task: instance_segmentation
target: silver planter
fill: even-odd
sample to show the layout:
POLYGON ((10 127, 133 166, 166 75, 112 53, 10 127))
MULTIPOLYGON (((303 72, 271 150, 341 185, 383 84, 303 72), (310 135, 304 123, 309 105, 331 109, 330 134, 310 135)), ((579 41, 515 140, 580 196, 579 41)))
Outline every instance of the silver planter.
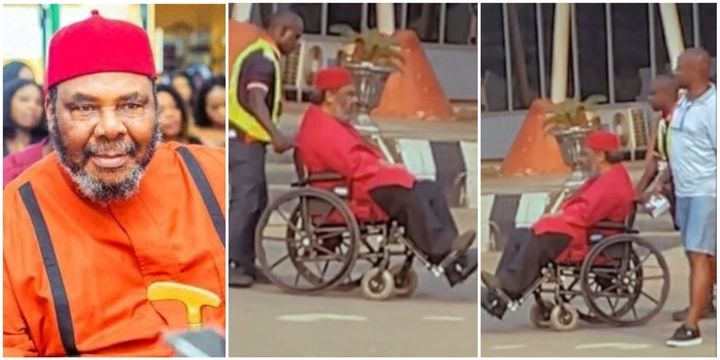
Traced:
POLYGON ((558 144, 560 147, 563 159, 566 165, 572 169, 572 173, 565 183, 565 187, 576 187, 580 185, 587 179, 588 175, 587 169, 583 168, 582 159, 585 146, 585 140, 588 133, 593 130, 589 128, 573 127, 568 129, 555 132, 554 135, 558 144))
POLYGON ((372 122, 369 115, 371 110, 378 106, 384 88, 387 80, 393 69, 385 66, 379 66, 369 62, 361 62, 359 63, 346 63, 344 66, 352 73, 354 85, 357 93, 358 99, 356 106, 356 115, 357 113, 356 127, 358 130, 371 133, 379 131, 376 125, 372 122))

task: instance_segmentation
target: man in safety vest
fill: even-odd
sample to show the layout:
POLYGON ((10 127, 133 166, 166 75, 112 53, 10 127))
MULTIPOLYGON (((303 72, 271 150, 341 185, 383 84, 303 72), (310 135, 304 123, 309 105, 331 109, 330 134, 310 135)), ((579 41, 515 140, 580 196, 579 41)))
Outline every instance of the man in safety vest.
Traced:
POLYGON ((244 49, 232 63, 229 93, 230 119, 229 161, 231 189, 230 202, 230 241, 229 249, 230 271, 229 282, 231 286, 249 287, 254 283, 256 274, 255 265, 254 233, 258 220, 268 201, 265 167, 266 148, 269 143, 278 154, 284 152, 292 147, 291 141, 278 131, 282 93, 282 84, 280 64, 280 57, 291 53, 297 48, 299 39, 303 32, 304 25, 302 20, 297 14, 284 10, 271 16, 265 34, 244 49))
POLYGON ((156 72, 150 43, 145 30, 128 22, 105 19, 94 10, 91 17, 60 29, 50 41, 45 85, 47 94, 45 105, 54 151, 29 168, 4 188, 3 266, 3 356, 173 356, 173 352, 163 339, 163 333, 203 324, 225 329, 225 271, 224 230, 225 163, 223 150, 160 142, 155 86, 156 72), (202 320, 186 312, 185 305, 204 305, 202 320))

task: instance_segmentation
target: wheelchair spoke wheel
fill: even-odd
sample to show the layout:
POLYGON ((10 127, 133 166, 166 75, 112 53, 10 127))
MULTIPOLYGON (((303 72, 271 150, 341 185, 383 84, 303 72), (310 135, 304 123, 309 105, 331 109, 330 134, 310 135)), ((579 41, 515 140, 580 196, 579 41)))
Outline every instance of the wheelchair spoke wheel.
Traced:
POLYGON ((669 293, 669 270, 662 254, 653 245, 638 237, 627 235, 618 235, 609 238, 598 244, 590 252, 582 265, 581 276, 583 297, 590 311, 605 322, 618 326, 632 326, 644 324, 658 314, 662 309, 669 293))
POLYGON ((330 192, 317 189, 305 188, 283 194, 267 207, 261 215, 256 232, 256 254, 261 267, 272 283, 284 290, 297 293, 316 293, 330 290, 342 282, 352 268, 356 260, 359 237, 358 226, 347 204, 330 192))

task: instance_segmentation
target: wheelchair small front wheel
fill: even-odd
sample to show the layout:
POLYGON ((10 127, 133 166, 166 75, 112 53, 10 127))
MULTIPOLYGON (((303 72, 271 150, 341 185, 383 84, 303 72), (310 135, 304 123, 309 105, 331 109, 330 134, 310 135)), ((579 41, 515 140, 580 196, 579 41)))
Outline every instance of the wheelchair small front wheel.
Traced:
POLYGON ((532 306, 530 316, 531 323, 538 328, 546 328, 550 327, 550 314, 555 305, 554 303, 548 300, 543 300, 539 303, 537 302, 532 306))
POLYGON ((402 297, 407 297, 411 295, 417 288, 418 284, 418 276, 416 272, 412 268, 408 268, 405 272, 404 276, 401 275, 403 271, 403 265, 394 265, 389 270, 392 275, 393 275, 395 288, 395 295, 402 297))
POLYGON ((395 290, 395 281, 393 276, 390 271, 379 268, 372 268, 363 275, 361 282, 361 287, 364 295, 371 300, 383 301, 391 297, 395 290))
POLYGON ((567 331, 574 330, 577 326, 579 318, 579 314, 575 308, 568 304, 558 304, 552 309, 550 313, 550 317, 549 321, 552 328, 557 331, 567 331))

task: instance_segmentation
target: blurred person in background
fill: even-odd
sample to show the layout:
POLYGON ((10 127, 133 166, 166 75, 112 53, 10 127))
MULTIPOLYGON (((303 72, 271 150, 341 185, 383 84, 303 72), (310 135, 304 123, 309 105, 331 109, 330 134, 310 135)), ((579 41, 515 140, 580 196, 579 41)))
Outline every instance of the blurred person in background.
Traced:
POLYGON ((157 91, 160 128, 163 135, 163 141, 175 141, 186 144, 201 144, 201 141, 196 137, 189 135, 189 120, 187 110, 179 93, 172 86, 166 85, 158 85, 157 91))
POLYGON ((3 82, 6 83, 10 81, 18 78, 30 80, 34 80, 34 75, 31 69, 24 63, 20 61, 15 60, 8 63, 3 66, 3 82))
POLYGON ((21 151, 30 145, 41 141, 46 138, 48 133, 43 114, 42 91, 41 87, 32 80, 19 78, 5 83, 3 87, 3 157, 21 151))
POLYGON ((204 82, 198 92, 194 106, 195 129, 194 134, 198 136, 203 144, 207 145, 225 147, 226 139, 225 127, 226 121, 226 94, 225 77, 222 73, 204 82))
POLYGON ((181 96, 182 99, 188 107, 192 106, 193 97, 194 93, 194 88, 191 80, 189 76, 183 72, 179 71, 171 76, 170 83, 172 87, 174 87, 181 96))

